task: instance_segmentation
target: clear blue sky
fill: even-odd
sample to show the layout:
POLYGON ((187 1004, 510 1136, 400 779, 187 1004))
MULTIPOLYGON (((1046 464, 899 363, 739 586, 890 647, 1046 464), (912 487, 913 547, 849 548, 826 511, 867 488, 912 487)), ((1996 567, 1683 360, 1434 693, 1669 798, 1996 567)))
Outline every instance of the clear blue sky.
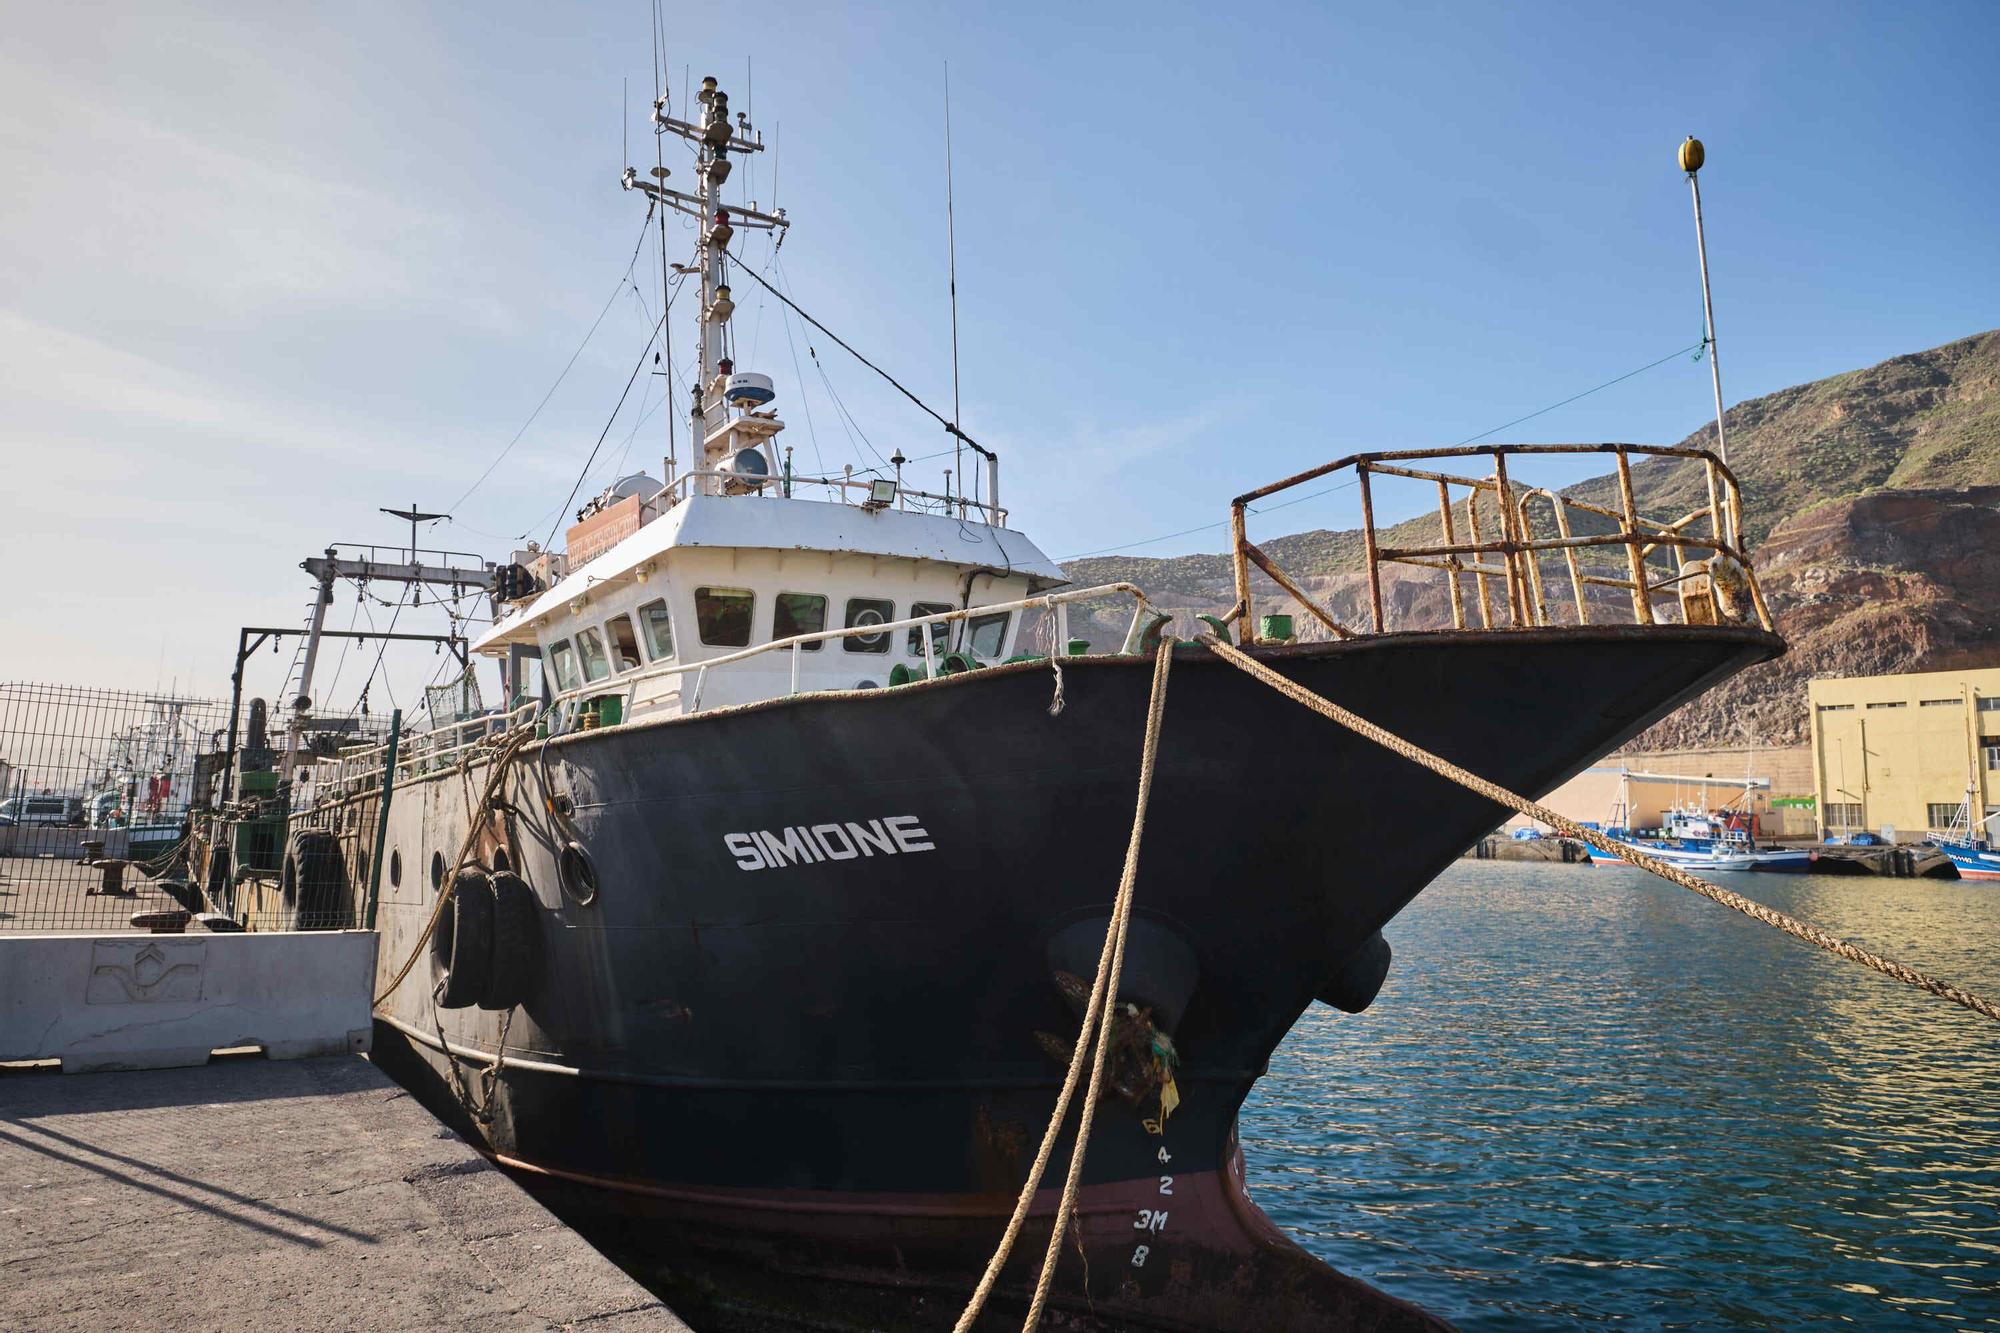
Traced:
MULTIPOLYGON (((1354 449, 1451 443, 1696 342, 1701 324, 1687 192, 1672 155, 1683 134, 1701 136, 1726 393, 1733 401, 2000 325, 1999 7, 1813 4, 1694 8, 1586 5, 1196 6, 671 6, 668 65, 717 75, 778 148, 734 180, 797 222, 781 257, 795 297, 937 405, 949 405, 941 105, 944 61, 952 68, 965 425, 1002 451, 1015 522, 1058 558, 1217 520, 1230 493, 1354 449)), ((451 505, 527 418, 621 278, 644 210, 617 186, 625 79, 635 163, 649 163, 650 22, 643 2, 588 5, 249 7, 36 6, 15 16, 0 65, 0 440, 10 472, 0 510, 17 582, 0 613, 0 677, 223 689, 236 625, 298 622, 309 593, 295 562, 330 541, 396 540, 377 504, 451 505)), ((643 262, 547 409, 436 540, 493 554, 549 524, 626 379, 658 303, 655 258, 643 262)), ((1501 438, 1673 442, 1708 415, 1707 369, 1682 358, 1501 438)), ((873 461, 848 438, 794 326, 803 397, 778 311, 739 289, 742 366, 775 376, 799 460, 873 461)), ((942 432, 813 334, 835 388, 881 453, 942 448, 942 432)), ((659 468, 665 413, 624 441, 657 388, 614 427, 604 460, 659 468)), ((1278 530, 1353 524, 1350 493, 1288 510, 1278 530)), ((1145 555, 1218 548, 1213 532, 1138 548, 1145 555)), ((391 667, 406 694, 432 667, 422 651, 391 667)))

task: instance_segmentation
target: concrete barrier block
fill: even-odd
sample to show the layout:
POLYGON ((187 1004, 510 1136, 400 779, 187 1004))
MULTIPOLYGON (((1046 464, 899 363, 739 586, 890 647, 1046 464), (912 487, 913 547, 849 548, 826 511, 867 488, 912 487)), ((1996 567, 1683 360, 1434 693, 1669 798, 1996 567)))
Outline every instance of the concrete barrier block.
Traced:
POLYGON ((257 1046, 274 1060, 367 1051, 372 1033, 371 1007, 377 935, 369 931, 267 932, 202 936, 112 935, 31 935, 0 938, 0 1061, 60 1060, 65 1073, 203 1064, 216 1049, 257 1046))

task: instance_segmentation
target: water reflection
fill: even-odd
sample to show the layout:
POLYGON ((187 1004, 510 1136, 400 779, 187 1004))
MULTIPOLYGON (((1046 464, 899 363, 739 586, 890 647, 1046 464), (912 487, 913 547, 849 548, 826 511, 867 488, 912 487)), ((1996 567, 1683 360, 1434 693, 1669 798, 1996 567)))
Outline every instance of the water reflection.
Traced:
MULTIPOLYGON (((1242 1129, 1253 1195, 1280 1225, 1337 1266, 1476 1329, 1624 1320, 1651 1327, 1933 1322, 2000 1327, 2000 1026, 1810 947, 1690 893, 1625 868, 1460 862, 1388 929, 1397 962, 1374 1009, 1352 1018, 1315 1005, 1287 1040, 1245 1108, 1242 1129)), ((2000 993, 2000 890, 1947 881, 1746 875, 1731 881, 1752 897, 1979 992, 2000 993)))

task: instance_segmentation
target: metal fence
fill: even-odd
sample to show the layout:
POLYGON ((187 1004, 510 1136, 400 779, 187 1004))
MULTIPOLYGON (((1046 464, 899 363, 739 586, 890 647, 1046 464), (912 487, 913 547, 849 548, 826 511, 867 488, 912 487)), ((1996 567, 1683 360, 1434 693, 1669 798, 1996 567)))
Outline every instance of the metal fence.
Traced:
POLYGON ((224 701, 53 684, 0 683, 0 915, 0 931, 133 929, 132 919, 185 908, 164 878, 184 852, 190 809, 203 802, 221 768, 229 705, 224 701))
POLYGON ((199 929, 336 929, 362 925, 380 805, 380 778, 362 777, 337 802, 320 802, 310 816, 289 817, 296 773, 317 771, 341 752, 386 739, 390 718, 320 715, 302 730, 290 774, 284 771, 288 736, 275 735, 262 700, 245 700, 233 730, 227 701, 66 685, 0 683, 0 933, 199 929), (232 760, 228 745, 232 730, 239 744, 232 760))

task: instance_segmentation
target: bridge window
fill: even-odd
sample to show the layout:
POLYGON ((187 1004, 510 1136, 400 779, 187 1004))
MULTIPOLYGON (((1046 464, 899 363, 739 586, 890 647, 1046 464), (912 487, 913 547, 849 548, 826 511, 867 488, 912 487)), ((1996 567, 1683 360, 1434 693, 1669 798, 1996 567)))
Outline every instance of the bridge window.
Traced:
POLYGON ((1003 612, 972 618, 969 622, 969 647, 976 656, 985 659, 994 659, 999 657, 1004 646, 1010 613, 1003 612))
POLYGON ((697 628, 701 642, 709 646, 742 647, 750 645, 755 595, 746 590, 708 587, 700 587, 695 590, 697 628))
MULTIPOLYGON (((949 622, 940 622, 928 626, 934 651, 939 654, 949 651, 949 638, 951 626, 949 622)), ((949 603, 915 602, 910 607, 909 616, 913 618, 947 613, 953 609, 949 603)), ((907 633, 907 651, 909 655, 922 657, 925 652, 923 637, 924 627, 913 627, 907 633)))
MULTIPOLYGON (((849 628, 882 624, 895 618, 893 601, 855 597, 847 602, 845 626, 849 628)), ((886 632, 872 634, 858 635, 842 639, 843 644, 847 652, 880 654, 889 651, 890 635, 886 632)))
MULTIPOLYGON (((791 593, 779 593, 775 601, 772 639, 777 640, 825 631, 828 599, 822 595, 791 593)), ((824 641, 813 641, 800 645, 800 651, 812 652, 821 650, 824 641)))
POLYGON ((567 691, 575 689, 582 684, 573 648, 569 640, 562 640, 551 647, 549 660, 559 691, 567 691))
POLYGON ((605 626, 610 642, 615 670, 621 672, 634 669, 642 664, 636 634, 629 616, 621 614, 606 622, 605 626))
POLYGON ((638 614, 651 660, 658 662, 672 659, 675 653, 669 611, 664 598, 647 603, 639 608, 638 614))
POLYGON ((583 629, 576 637, 577 648, 586 681, 592 683, 605 679, 610 673, 609 661, 606 654, 602 636, 597 629, 583 629))

